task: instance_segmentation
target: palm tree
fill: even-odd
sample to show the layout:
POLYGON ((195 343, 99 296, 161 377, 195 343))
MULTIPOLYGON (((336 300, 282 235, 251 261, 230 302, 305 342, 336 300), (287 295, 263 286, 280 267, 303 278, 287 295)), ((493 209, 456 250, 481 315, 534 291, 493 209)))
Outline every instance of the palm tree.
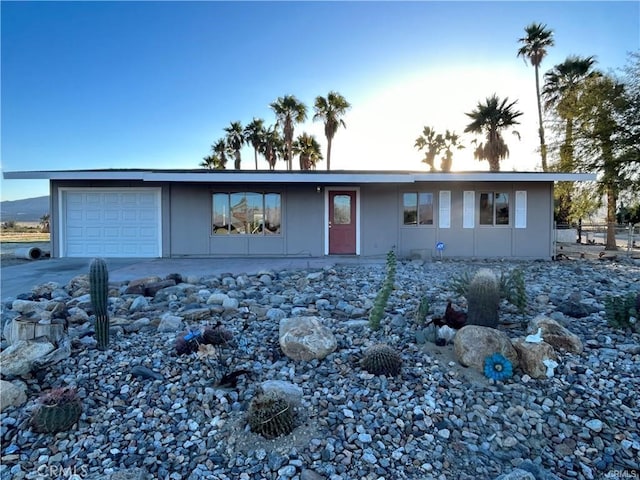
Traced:
POLYGON ((318 161, 322 160, 321 148, 320 145, 313 135, 310 135, 306 133, 299 135, 293 145, 293 153, 299 155, 300 169, 303 170, 310 170, 315 168, 318 161))
MULTIPOLYGON (((554 110, 556 114, 564 123, 564 138, 560 147, 557 169, 563 172, 570 172, 574 170, 574 124, 582 91, 586 80, 602 74, 592 69, 596 62, 593 56, 588 57, 570 56, 562 63, 555 66, 545 74, 545 82, 542 93, 545 100, 545 109, 554 110)), ((559 182, 554 190, 556 198, 556 221, 566 223, 570 221, 572 200, 574 185, 570 182, 559 182)))
POLYGON ((229 149, 224 138, 220 138, 216 143, 212 145, 211 149, 214 154, 218 158, 218 162, 222 169, 226 168, 227 158, 227 154, 229 153, 229 149))
POLYGON ((198 165, 202 167, 213 170, 218 170, 226 168, 222 163, 218 155, 214 154, 215 155, 210 155, 203 157, 203 161, 198 165))
POLYGON ((560 150, 560 171, 570 171, 573 167, 573 133, 574 121, 581 88, 585 80, 592 77, 602 75, 591 68, 596 62, 593 56, 588 57, 570 56, 562 63, 554 66, 552 70, 545 74, 545 82, 542 93, 545 100, 545 108, 554 109, 559 117, 565 122, 565 136, 563 144, 560 150))
MULTIPOLYGON (((523 114, 519 111, 513 109, 517 101, 508 103, 508 97, 501 101, 496 94, 486 99, 484 104, 479 102, 475 110, 465 114, 473 120, 465 129, 465 133, 485 134, 486 139, 485 143, 480 143, 474 152, 474 157, 479 160, 488 160, 491 172, 500 171, 500 160, 508 157, 509 150, 500 132, 520 123, 515 119, 523 114)), ((519 137, 518 131, 514 131, 513 133, 519 137)))
POLYGON ((524 45, 517 51, 517 56, 522 56, 525 62, 528 60, 534 66, 537 104, 538 109, 539 131, 542 167, 543 171, 548 171, 547 158, 547 151, 544 136, 544 130, 542 120, 542 114, 541 99, 539 83, 539 67, 543 59, 547 53, 547 48, 554 45, 553 35, 553 31, 547 28, 547 26, 539 23, 533 23, 525 27, 526 36, 517 40, 524 45))
POLYGON ((334 136, 340 126, 346 127, 345 121, 341 118, 351 106, 349 102, 340 94, 331 90, 326 97, 318 96, 315 100, 314 109, 315 113, 313 119, 314 121, 318 120, 322 120, 324 124, 325 135, 327 139, 327 170, 330 170, 331 147, 334 136))
POLYGON ((276 127, 272 125, 265 130, 261 136, 261 142, 259 147, 260 153, 263 154, 269 165, 269 170, 274 170, 278 158, 284 158, 284 141, 276 127))
POLYGON ((235 158, 234 167, 237 170, 241 169, 241 155, 240 151, 245 141, 242 124, 238 121, 229 123, 231 124, 223 130, 226 132, 226 142, 228 146, 233 152, 235 158))
POLYGON ((444 155, 441 160, 441 170, 444 172, 450 172, 452 164, 453 149, 461 150, 465 148, 460 141, 460 137, 454 132, 451 132, 447 129, 444 138, 443 143, 444 155))
POLYGON ((286 158, 288 165, 288 169, 292 171, 292 147, 294 132, 294 124, 305 122, 307 115, 307 107, 293 95, 285 95, 284 97, 280 97, 274 102, 269 105, 276 114, 277 121, 277 125, 282 126, 286 148, 286 158))
POLYGON ((426 147, 425 158, 421 161, 429 166, 431 171, 435 171, 434 162, 435 158, 444 146, 444 140, 441 134, 437 134, 433 128, 426 126, 423 129, 422 135, 417 138, 414 145, 419 151, 426 147))
POLYGON ((265 130, 264 127, 264 120, 259 118, 255 118, 247 125, 246 125, 243 132, 245 141, 253 147, 254 151, 255 169, 258 170, 258 153, 262 140, 262 136, 265 130))

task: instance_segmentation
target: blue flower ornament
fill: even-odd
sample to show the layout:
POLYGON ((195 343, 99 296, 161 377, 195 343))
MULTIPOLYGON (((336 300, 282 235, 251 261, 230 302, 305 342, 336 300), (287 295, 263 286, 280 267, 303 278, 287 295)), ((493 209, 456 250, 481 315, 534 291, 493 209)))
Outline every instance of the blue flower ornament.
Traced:
POLYGON ((500 353, 495 353, 486 357, 484 364, 484 375, 488 378, 498 381, 502 381, 510 378, 513 374, 513 367, 510 361, 500 353))

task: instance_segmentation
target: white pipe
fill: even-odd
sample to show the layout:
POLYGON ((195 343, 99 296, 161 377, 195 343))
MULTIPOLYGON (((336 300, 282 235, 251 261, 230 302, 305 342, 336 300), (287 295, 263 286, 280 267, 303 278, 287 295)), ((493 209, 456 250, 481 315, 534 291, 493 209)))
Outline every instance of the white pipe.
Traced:
POLYGON ((23 258, 29 260, 36 260, 41 258, 42 254, 41 248, 36 247, 26 247, 22 248, 15 249, 15 256, 18 258, 23 258))

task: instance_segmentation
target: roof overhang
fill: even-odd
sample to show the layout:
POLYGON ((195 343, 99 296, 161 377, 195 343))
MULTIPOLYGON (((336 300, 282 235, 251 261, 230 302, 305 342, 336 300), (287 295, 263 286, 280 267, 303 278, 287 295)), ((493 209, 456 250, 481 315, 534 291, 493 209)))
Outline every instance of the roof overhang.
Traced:
POLYGON ((322 184, 349 184, 441 182, 517 182, 596 181, 596 175, 589 173, 508 172, 461 172, 439 173, 400 171, 332 171, 328 172, 308 171, 303 172, 277 171, 221 171, 199 170, 160 170, 115 169, 109 170, 30 171, 3 172, 4 179, 27 179, 79 181, 106 181, 110 180, 156 182, 205 183, 280 183, 303 184, 307 183, 322 184))

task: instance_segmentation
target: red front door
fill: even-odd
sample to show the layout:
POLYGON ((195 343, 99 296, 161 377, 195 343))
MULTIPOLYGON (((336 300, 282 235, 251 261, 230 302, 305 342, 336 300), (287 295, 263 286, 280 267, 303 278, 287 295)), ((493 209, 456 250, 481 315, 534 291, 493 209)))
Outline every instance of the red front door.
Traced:
POLYGON ((329 194, 329 254, 356 254, 356 191, 335 191, 331 190, 329 194))

